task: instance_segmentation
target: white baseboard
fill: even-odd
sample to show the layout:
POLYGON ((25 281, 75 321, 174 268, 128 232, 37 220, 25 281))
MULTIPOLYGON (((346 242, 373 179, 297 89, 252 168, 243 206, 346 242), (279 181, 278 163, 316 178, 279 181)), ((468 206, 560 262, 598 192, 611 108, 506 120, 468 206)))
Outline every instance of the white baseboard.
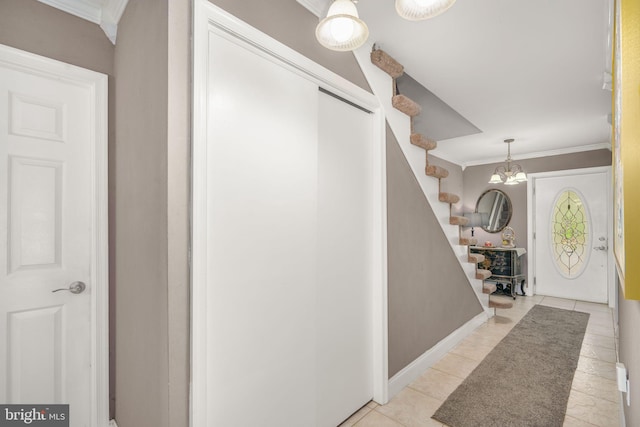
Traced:
POLYGON ((388 386, 388 398, 390 399, 412 382, 418 378, 429 368, 433 365, 464 339, 473 332, 476 328, 485 323, 490 315, 483 311, 465 324, 446 337, 420 356, 390 379, 388 386))
POLYGON ((115 419, 111 419, 109 422, 109 427, 118 427, 115 419))

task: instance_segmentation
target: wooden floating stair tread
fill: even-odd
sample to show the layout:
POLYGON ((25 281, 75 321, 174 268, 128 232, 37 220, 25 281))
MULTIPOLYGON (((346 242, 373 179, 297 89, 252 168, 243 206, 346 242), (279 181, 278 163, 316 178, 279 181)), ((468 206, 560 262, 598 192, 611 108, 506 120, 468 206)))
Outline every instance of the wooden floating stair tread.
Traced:
POLYGON ((425 169, 425 173, 427 176, 431 176, 439 179, 446 178, 449 174, 448 170, 444 168, 438 166, 432 165, 427 165, 425 169))
POLYGON ((489 308, 499 308, 503 309, 512 308, 514 303, 510 300, 504 298, 494 297, 490 297, 489 300, 489 308))
POLYGON ((487 294, 491 294, 497 290, 497 287, 495 283, 485 282, 483 284, 483 293, 487 294))
POLYGON ((440 192, 439 195, 439 201, 446 203, 453 204, 458 203, 460 199, 460 197, 452 193, 440 192))
POLYGON ((426 150, 432 150, 437 148, 437 142, 426 137, 421 134, 417 133, 413 133, 410 137, 410 141, 412 144, 422 148, 426 150))
POLYGON ((485 258, 485 256, 481 254, 469 254, 468 258, 468 262, 477 264, 480 263, 484 262, 485 258))
POLYGON ((485 280, 491 277, 492 273, 491 271, 483 269, 478 269, 476 272, 476 278, 480 280, 485 280))
POLYGON ((392 99, 392 103, 393 107, 411 117, 418 116, 421 112, 421 106, 414 101, 407 97, 401 94, 395 95, 392 99))
POLYGON ((449 222, 451 225, 455 225, 464 226, 468 224, 469 220, 468 218, 459 216, 455 216, 451 215, 450 218, 449 222))
POLYGON ((463 246, 473 246, 477 245, 478 241, 476 238, 467 238, 461 237, 459 240, 459 244, 463 246))
POLYGON ((389 74, 392 78, 396 78, 402 75, 404 71, 404 67, 394 59, 382 50, 378 49, 371 52, 371 62, 382 70, 389 74))

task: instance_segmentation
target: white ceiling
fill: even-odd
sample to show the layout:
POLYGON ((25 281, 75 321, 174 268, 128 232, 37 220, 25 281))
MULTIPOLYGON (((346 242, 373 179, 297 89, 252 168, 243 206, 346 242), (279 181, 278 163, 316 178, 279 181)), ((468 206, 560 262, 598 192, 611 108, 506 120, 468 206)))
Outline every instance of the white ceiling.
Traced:
MULTIPOLYGON (((478 134, 440 141, 436 155, 464 166, 502 161, 506 156, 505 138, 515 138, 512 148, 512 156, 517 159, 609 147, 610 128, 607 119, 611 109, 611 92, 603 89, 605 74, 610 71, 609 27, 610 17, 610 0, 459 0, 445 13, 433 19, 419 22, 408 22, 396 14, 393 0, 361 0, 357 5, 360 15, 370 29, 369 45, 375 43, 405 66, 405 71, 482 131, 478 134)), ((315 4, 315 11, 327 9, 330 0, 298 0, 303 4, 315 4)))

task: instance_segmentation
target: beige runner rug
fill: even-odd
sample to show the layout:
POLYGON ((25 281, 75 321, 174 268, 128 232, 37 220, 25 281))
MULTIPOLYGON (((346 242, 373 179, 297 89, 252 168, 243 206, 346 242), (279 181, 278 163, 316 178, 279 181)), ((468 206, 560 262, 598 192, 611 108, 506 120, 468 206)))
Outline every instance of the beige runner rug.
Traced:
POLYGON ((431 417, 452 427, 484 427, 489 426, 510 427, 524 427, 528 426, 550 427, 563 425, 570 390, 589 316, 585 313, 536 305, 526 315, 447 399, 431 417))

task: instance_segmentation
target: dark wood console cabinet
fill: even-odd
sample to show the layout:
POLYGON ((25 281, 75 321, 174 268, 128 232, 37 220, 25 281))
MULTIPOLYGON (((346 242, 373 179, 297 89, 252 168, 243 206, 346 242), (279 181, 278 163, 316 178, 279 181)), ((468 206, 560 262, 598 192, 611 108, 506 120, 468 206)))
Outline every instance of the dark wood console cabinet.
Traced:
POLYGON ((479 263, 479 267, 491 271, 493 275, 487 280, 492 280, 499 284, 508 283, 511 290, 511 296, 515 299, 517 294, 516 287, 519 283, 522 296, 524 293, 524 289, 525 277, 522 270, 522 258, 527 251, 523 248, 513 248, 491 247, 474 246, 470 248, 471 252, 484 255, 485 259, 482 263, 479 263))

